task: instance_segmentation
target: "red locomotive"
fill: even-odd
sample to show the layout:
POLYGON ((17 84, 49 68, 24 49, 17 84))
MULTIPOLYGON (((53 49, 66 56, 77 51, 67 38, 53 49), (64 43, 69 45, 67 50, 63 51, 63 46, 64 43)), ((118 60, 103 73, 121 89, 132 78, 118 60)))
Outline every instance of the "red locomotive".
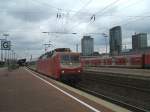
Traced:
POLYGON ((59 48, 54 50, 50 52, 48 52, 46 53, 41 56, 40 57, 37 62, 37 71, 43 74, 51 77, 58 80, 69 81, 75 81, 73 82, 79 81, 79 76, 82 71, 82 66, 80 60, 80 55, 79 53, 75 53, 71 52, 69 48, 59 48))
POLYGON ((139 54, 137 55, 133 55, 117 56, 104 58, 98 57, 86 58, 82 58, 81 60, 83 67, 117 67, 132 68, 150 68, 150 54, 139 54))

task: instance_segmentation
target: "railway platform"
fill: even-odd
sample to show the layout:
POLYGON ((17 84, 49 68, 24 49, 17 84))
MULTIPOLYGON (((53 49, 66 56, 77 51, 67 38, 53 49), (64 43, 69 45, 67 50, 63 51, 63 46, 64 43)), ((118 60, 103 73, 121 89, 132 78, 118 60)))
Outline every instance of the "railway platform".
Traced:
POLYGON ((97 73, 95 72, 100 73, 105 73, 113 75, 118 75, 116 76, 123 77, 134 78, 143 79, 150 80, 150 69, 135 69, 121 68, 116 68, 102 67, 86 67, 85 69, 84 67, 84 72, 93 72, 97 73))
POLYGON ((131 112, 128 110, 111 103, 104 101, 93 96, 87 94, 78 90, 76 90, 70 87, 66 87, 62 85, 64 84, 58 84, 60 83, 49 78, 36 73, 26 68, 20 68, 12 71, 8 71, 7 68, 0 68, 0 112, 116 112, 131 112))

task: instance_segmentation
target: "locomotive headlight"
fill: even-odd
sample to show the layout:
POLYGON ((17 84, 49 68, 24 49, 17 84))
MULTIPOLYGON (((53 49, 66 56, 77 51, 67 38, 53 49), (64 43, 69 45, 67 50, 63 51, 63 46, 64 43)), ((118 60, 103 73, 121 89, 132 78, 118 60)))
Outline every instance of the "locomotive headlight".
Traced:
POLYGON ((80 72, 80 70, 77 71, 80 72))
POLYGON ((64 74, 64 70, 62 70, 61 73, 64 74))

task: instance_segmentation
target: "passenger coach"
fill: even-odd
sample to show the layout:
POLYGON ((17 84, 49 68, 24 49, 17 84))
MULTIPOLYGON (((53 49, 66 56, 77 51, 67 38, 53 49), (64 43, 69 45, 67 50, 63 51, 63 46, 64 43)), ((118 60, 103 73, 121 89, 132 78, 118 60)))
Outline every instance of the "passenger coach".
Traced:
POLYGON ((86 58, 82 58, 81 60, 83 67, 115 67, 130 68, 150 68, 150 53, 146 53, 144 54, 139 54, 119 56, 107 57, 101 58, 103 57, 96 57, 86 58))

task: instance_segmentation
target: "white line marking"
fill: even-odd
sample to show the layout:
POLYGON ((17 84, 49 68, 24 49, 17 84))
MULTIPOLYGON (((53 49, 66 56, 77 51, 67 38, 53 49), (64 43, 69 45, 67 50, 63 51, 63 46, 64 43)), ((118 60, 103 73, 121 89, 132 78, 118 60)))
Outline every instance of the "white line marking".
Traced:
POLYGON ((95 112, 102 112, 97 109, 84 102, 79 99, 75 97, 63 90, 49 82, 42 78, 34 74, 34 73, 27 69, 24 70, 26 70, 31 73, 31 74, 37 78, 38 78, 46 83, 50 85, 56 89, 60 91, 71 98, 75 100, 83 105, 87 107, 95 112))

